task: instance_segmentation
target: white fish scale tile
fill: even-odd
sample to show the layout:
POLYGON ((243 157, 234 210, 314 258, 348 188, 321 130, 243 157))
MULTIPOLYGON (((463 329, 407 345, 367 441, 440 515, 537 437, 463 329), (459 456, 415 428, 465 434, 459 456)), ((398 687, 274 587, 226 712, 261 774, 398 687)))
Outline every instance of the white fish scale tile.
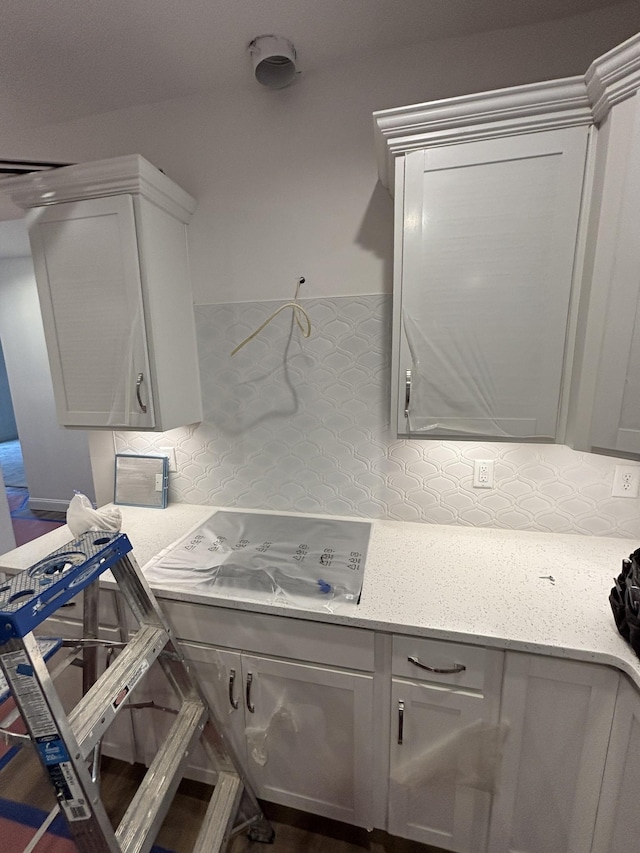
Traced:
POLYGON ((197 306, 195 310, 205 417, 204 423, 160 434, 115 432, 117 452, 154 453, 164 447, 175 446, 178 471, 170 476, 170 501, 265 509, 354 515, 433 523, 640 538, 640 501, 610 497, 615 460, 555 445, 407 440, 393 439, 389 426, 391 297, 377 295, 300 300, 313 321, 312 337, 305 340, 284 311, 231 359, 231 350, 256 329, 282 302, 263 302, 197 306), (473 460, 495 460, 495 488, 486 490, 472 489, 473 460))

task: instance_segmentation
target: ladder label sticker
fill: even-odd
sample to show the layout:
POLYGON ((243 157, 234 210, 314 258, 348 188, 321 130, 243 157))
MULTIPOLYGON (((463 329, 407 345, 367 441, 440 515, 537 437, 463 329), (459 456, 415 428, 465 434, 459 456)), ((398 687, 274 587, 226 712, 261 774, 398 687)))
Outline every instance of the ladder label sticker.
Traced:
POLYGON ((43 760, 46 765, 54 765, 69 761, 69 755, 63 741, 58 738, 51 739, 47 738, 39 739, 37 743, 37 747, 43 760))
POLYGON ((19 705, 23 710, 33 737, 54 739, 58 737, 58 731, 38 681, 34 676, 30 660, 23 650, 9 652, 3 655, 3 659, 7 677, 19 705), (26 668, 32 669, 30 675, 24 674, 26 668))
POLYGON ((118 692, 112 700, 112 707, 117 710, 150 667, 148 660, 143 660, 134 672, 128 682, 118 692))

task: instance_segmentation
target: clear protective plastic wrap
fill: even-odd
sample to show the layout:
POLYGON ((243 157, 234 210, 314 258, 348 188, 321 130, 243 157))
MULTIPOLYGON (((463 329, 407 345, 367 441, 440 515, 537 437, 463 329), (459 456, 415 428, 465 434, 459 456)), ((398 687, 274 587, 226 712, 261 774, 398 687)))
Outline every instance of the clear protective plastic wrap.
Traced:
MULTIPOLYGON (((409 433, 432 433, 458 435, 487 436, 508 440, 529 438, 550 439, 551 435, 537 435, 536 419, 528 395, 522 393, 521 388, 535 388, 535 377, 530 377, 530 381, 516 382, 515 373, 525 377, 525 366, 505 365, 503 372, 515 375, 509 382, 497 383, 495 365, 487 356, 487 344, 479 338, 473 339, 453 323, 445 331, 422 321, 418 324, 405 310, 403 317, 403 327, 412 362, 410 402, 407 419, 409 433), (504 389, 510 385, 519 389, 519 395, 509 399, 504 397, 504 389), (441 339, 444 333, 446 337, 446 343, 441 339)), ((529 370, 535 370, 536 354, 533 349, 525 353, 529 370)))
POLYGON ((582 196, 587 135, 585 126, 500 137, 413 150, 404 157, 404 201, 401 256, 402 280, 393 297, 400 297, 402 329, 397 328, 401 384, 411 367, 411 386, 408 418, 400 411, 399 432, 426 437, 480 437, 553 441, 558 431, 562 388, 573 321, 572 308, 576 242, 582 196))
POLYGON ((491 724, 479 720, 432 743, 420 753, 408 755, 405 761, 392 771, 392 780, 405 788, 418 789, 429 785, 451 783, 494 794, 497 789, 499 778, 498 774, 504 741, 508 731, 507 723, 491 724))
POLYGON ((151 584, 225 597, 254 600, 313 610, 334 610, 356 606, 361 591, 371 524, 366 522, 233 511, 218 511, 209 519, 151 560, 145 567, 145 575, 151 584))

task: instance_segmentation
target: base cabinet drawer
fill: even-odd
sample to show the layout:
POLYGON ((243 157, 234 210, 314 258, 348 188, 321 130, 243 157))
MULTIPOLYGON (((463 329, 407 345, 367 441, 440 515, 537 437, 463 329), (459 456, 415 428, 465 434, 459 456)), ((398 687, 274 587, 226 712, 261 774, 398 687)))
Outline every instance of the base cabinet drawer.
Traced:
POLYGON ((484 687, 485 679, 490 671, 492 657, 501 653, 484 647, 418 637, 394 635, 393 642, 392 672, 394 676, 423 680, 448 686, 462 687, 481 691, 484 687))

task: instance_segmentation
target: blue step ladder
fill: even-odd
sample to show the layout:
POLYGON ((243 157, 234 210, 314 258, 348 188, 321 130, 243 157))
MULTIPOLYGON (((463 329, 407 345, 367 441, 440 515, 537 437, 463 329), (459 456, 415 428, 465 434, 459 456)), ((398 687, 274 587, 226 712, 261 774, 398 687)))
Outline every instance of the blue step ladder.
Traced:
POLYGON ((172 631, 131 552, 132 546, 126 535, 99 531, 84 534, 14 577, 0 588, 0 669, 28 732, 26 736, 2 729, 3 740, 33 746, 55 792, 58 804, 80 853, 149 853, 184 773, 188 757, 199 741, 218 776, 193 853, 223 853, 234 836, 246 831, 252 840, 271 844, 274 833, 244 777, 201 690, 187 666, 172 631), (118 827, 113 828, 100 797, 98 757, 101 738, 123 709, 135 707, 130 698, 153 665, 161 666, 180 704, 166 741, 155 756, 118 827), (67 716, 45 659, 57 650, 35 637, 33 630, 84 589, 84 668, 82 700, 67 716), (103 645, 123 647, 111 665, 98 677, 97 671, 98 609, 99 577, 109 569, 139 626, 127 643, 103 645))

